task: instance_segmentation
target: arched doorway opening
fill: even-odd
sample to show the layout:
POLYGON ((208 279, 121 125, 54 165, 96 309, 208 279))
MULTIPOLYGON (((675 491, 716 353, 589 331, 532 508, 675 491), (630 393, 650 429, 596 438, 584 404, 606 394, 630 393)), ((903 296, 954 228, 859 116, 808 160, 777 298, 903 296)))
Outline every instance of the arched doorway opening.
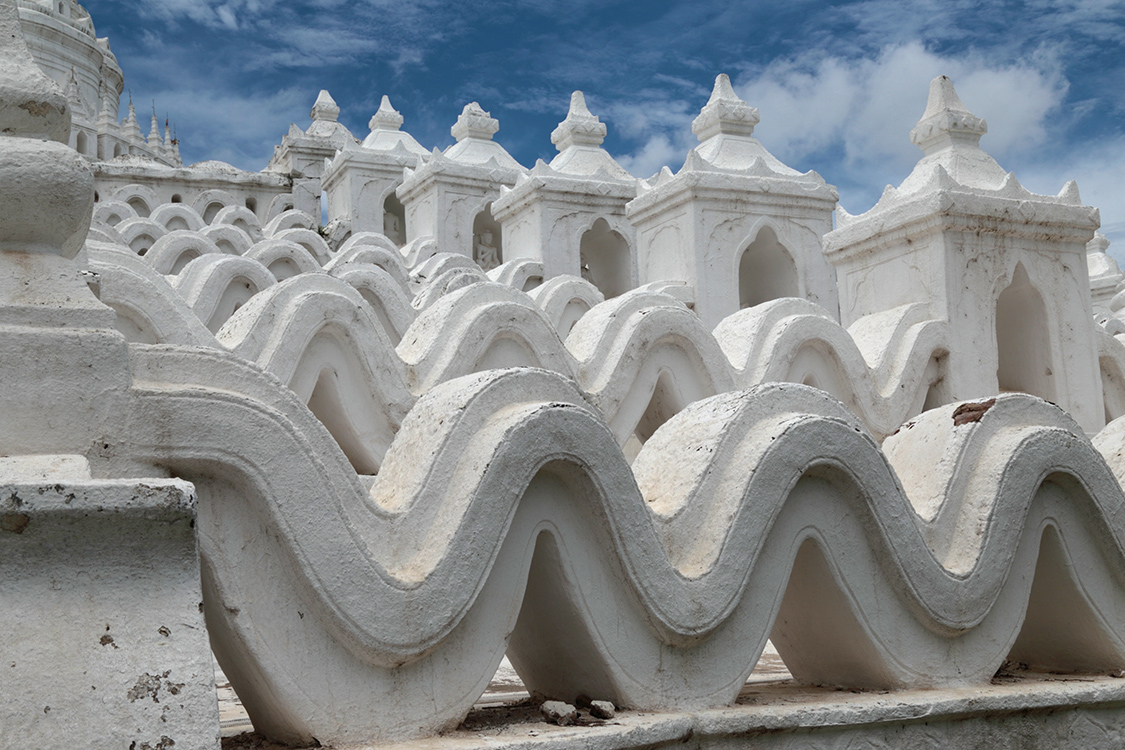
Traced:
POLYGON ((490 201, 474 219, 473 226, 473 239, 472 256, 475 262, 486 272, 493 269, 503 263, 502 240, 501 225, 493 217, 491 211, 490 201))
POLYGON ((126 202, 136 213, 140 217, 144 217, 146 218, 150 216, 150 208, 143 198, 136 196, 131 196, 126 202))
POLYGON ((211 224, 218 214, 225 206, 224 204, 218 201, 211 201, 205 208, 203 214, 203 219, 207 224, 211 224))
POLYGON ((592 227, 582 235, 580 242, 580 265, 582 277, 594 284, 607 299, 617 296, 629 290, 632 286, 631 255, 628 243, 621 234, 611 229, 605 218, 598 218, 592 227))
POLYGON ((756 238, 743 252, 739 261, 738 274, 739 304, 742 309, 780 298, 801 296, 796 265, 791 255, 779 241, 773 229, 765 226, 758 234, 756 238))
POLYGON ((1055 384, 1051 360, 1050 339, 1046 309, 1042 295, 1032 284, 1022 262, 1016 266, 1010 285, 996 299, 996 333, 998 360, 997 378, 1000 391, 1028 393, 1051 401, 1055 400, 1055 384))
POLYGON ((405 208, 393 189, 387 196, 384 202, 383 219, 383 234, 397 246, 401 247, 406 244, 406 233, 405 208))

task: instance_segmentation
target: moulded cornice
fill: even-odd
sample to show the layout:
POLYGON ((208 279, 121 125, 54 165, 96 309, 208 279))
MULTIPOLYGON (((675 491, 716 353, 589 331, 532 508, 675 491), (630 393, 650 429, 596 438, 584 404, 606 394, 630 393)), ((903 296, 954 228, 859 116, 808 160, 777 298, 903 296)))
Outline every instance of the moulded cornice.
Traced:
POLYGON ((533 175, 519 178, 514 188, 502 191, 501 196, 493 203, 492 212, 497 221, 515 214, 538 201, 547 204, 563 204, 595 210, 609 206, 623 211, 626 204, 635 194, 634 184, 622 182, 593 181, 556 175, 533 175))
POLYGON ((94 162, 91 167, 96 177, 113 178, 134 178, 182 181, 187 184, 219 188, 228 188, 233 184, 243 186, 257 185, 271 187, 284 187, 291 186, 292 180, 287 174, 276 172, 249 172, 241 171, 218 175, 212 171, 197 169, 190 167, 171 167, 153 162, 147 161, 143 163, 94 162))
POLYGON ((987 237, 1016 237, 1045 243, 1044 250, 1059 242, 1087 242, 1100 224, 1098 208, 988 196, 963 191, 941 190, 896 205, 894 210, 870 212, 825 235, 823 242, 825 254, 834 262, 887 248, 906 239, 938 232, 975 232, 987 243, 987 237))
POLYGON ((457 186, 478 189, 493 189, 498 185, 514 185, 520 173, 515 170, 477 165, 466 165, 443 158, 432 158, 416 170, 407 170, 408 174, 397 194, 400 199, 406 201, 436 186, 450 187, 457 186))
POLYGON ((745 175, 697 170, 682 171, 674 177, 644 191, 628 204, 627 211, 630 218, 640 218, 678 205, 688 200, 704 200, 717 202, 734 201, 741 203, 760 203, 783 207, 788 204, 810 207, 820 211, 830 211, 838 199, 837 189, 821 180, 804 182, 761 175, 745 175))

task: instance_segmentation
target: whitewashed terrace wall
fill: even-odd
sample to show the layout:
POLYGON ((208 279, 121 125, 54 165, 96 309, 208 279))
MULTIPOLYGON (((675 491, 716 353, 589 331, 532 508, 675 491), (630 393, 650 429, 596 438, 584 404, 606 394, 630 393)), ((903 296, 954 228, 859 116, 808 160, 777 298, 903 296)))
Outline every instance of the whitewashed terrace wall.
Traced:
MULTIPOLYGON (((334 249, 309 227, 307 214, 285 212, 263 227, 246 208, 226 208, 209 222, 185 207, 104 222, 129 204, 103 207, 91 235, 93 179, 81 158, 65 147, 66 101, 43 82, 13 78, 0 106, 0 155, 0 452, 28 462, 5 463, 4 486, 23 481, 45 453, 82 470, 105 491, 152 482, 174 496, 181 521, 194 511, 206 627, 215 652, 259 730, 277 740, 340 745, 429 735, 456 725, 482 692, 506 652, 530 690, 570 701, 582 692, 641 709, 690 710, 733 702, 769 637, 802 683, 878 689, 985 684, 1006 659, 1046 671, 1108 672, 1125 668, 1125 420, 1114 421, 1091 440, 1065 411, 1024 393, 934 408, 891 431, 922 406, 956 340, 918 306, 902 305, 842 329, 831 314, 803 299, 781 299, 726 316, 711 333, 677 297, 680 286, 658 282, 605 302, 588 282, 563 276, 522 292, 543 269, 533 261, 513 261, 485 276, 464 254, 439 253, 440 242, 398 248, 381 235, 361 232, 334 249), (837 388, 845 403, 807 385, 764 381, 789 377, 837 388), (130 242, 153 239, 142 257, 130 242)), ((216 746, 214 705, 200 702, 178 746, 216 746)), ((32 537, 13 498, 0 498, 0 543, 6 551, 32 537)), ((114 718, 125 701, 99 698, 83 736, 118 735, 114 718)), ((0 2, 0 48, 20 58, 14 0, 0 2)), ((1120 341, 1102 335, 1102 363, 1122 363, 1120 341)), ((202 650, 152 651, 200 667, 202 650)), ((44 746, 42 726, 20 726, 22 744, 44 746)), ((156 555, 143 561, 150 570, 195 568, 156 555)), ((107 561, 90 555, 77 569, 94 574, 107 561)), ((194 597, 200 582, 191 574, 175 585, 194 597)))

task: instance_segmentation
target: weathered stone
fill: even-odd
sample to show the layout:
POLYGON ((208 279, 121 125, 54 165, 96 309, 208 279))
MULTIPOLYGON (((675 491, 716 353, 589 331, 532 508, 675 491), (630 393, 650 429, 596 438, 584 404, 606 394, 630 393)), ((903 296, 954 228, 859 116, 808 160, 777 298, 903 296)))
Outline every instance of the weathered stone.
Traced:
POLYGON ((587 709, 594 718, 606 720, 611 719, 615 717, 616 709, 612 702, 601 700, 594 700, 585 695, 581 695, 574 701, 578 707, 587 709))
POLYGON ((579 714, 574 706, 564 702, 550 700, 544 702, 540 707, 540 712, 547 721, 563 726, 573 725, 577 720, 579 714))
MULTIPOLYGON (((98 658, 114 666, 109 715, 124 728, 182 704, 176 728, 214 745, 205 673, 182 674, 209 642, 261 734, 287 743, 356 745, 424 738, 459 724, 506 653, 531 693, 561 697, 586 692, 630 708, 638 733, 622 740, 613 726, 533 732, 652 746, 690 740, 701 746, 759 733, 778 743, 848 721, 849 743, 880 742, 901 729, 927 742, 929 709, 946 706, 947 739, 987 737, 964 694, 944 705, 938 690, 988 690, 1001 664, 1022 663, 1043 671, 1105 673, 1125 668, 1123 612, 1125 431, 1125 392, 1125 345, 1111 335, 1114 297, 1094 323, 1084 271, 1097 268, 1103 296, 1115 274, 1090 243, 1098 218, 1070 184, 1056 197, 1029 194, 978 146, 986 127, 939 78, 913 137, 925 153, 910 177, 864 216, 830 218, 836 191, 817 175, 786 168, 752 136, 759 115, 721 75, 693 128, 702 141, 676 176, 668 170, 637 187, 600 146, 606 129, 577 93, 554 138, 560 156, 527 172, 493 138, 499 125, 478 103, 468 105, 452 131, 459 143, 424 157, 387 100, 363 146, 339 123, 339 107, 322 92, 307 130, 292 126, 264 174, 209 161, 181 172, 156 163, 176 160, 155 126, 142 147, 135 111, 115 133, 139 153, 89 174, 82 156, 42 139, 63 122, 40 100, 23 47, 7 41, 0 93, 10 130, 0 140, 0 452, 19 464, 0 499, 0 558, 22 569, 3 579, 21 605, 0 610, 19 650, 62 651, 64 679, 17 690, 67 720, 93 711, 70 671, 98 658), (853 711, 835 699, 801 718, 730 709, 769 637, 800 683, 893 692, 884 705, 853 711), (121 619, 84 617, 75 601, 118 580, 121 619), (25 625, 52 606, 64 621, 62 644, 25 625), (67 453, 68 479, 36 478, 36 461, 67 453), (330 231, 320 228, 319 196, 334 179, 349 201, 330 201, 330 231), (638 273, 601 274, 592 258, 638 258, 638 273), (198 492, 197 530, 172 493, 198 492), (933 691, 901 711, 896 697, 921 686, 933 691), (139 497, 116 503, 102 497, 128 487, 139 497), (654 725, 639 713, 680 710, 654 725), (93 190, 103 190, 86 239, 93 190)), ((1058 711, 1058 695, 1045 686, 989 703, 1005 722, 1027 710, 1054 711, 1053 731, 1081 746, 1120 734, 1095 714, 1121 703, 1112 687, 1071 696, 1096 708, 1058 711)), ((19 702, 19 737, 75 743, 74 724, 33 726, 19 702)), ((188 742, 146 726, 137 746, 188 742)), ((14 31, 15 2, 2 0, 0 20, 14 31)), ((27 12, 55 14, 55 3, 25 1, 27 12)), ((63 37, 86 26, 59 23, 63 37)))

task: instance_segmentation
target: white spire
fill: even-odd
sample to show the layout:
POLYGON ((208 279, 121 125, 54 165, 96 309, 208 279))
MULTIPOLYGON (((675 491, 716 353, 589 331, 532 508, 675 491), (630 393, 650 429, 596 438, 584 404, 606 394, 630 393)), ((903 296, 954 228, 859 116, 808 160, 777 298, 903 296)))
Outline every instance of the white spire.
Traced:
POLYGON ((81 102, 79 92, 79 87, 75 69, 72 67, 69 81, 67 89, 67 98, 72 110, 72 116, 76 114, 76 110, 81 106, 81 102))
POLYGON ((396 110, 392 106, 387 95, 383 95, 379 109, 369 122, 369 128, 373 131, 379 130, 398 131, 405 120, 402 115, 396 110))
POLYGON ((753 133, 754 128, 760 120, 758 110, 739 98, 734 91, 727 74, 719 74, 716 79, 710 99, 693 122, 692 129, 701 142, 720 134, 750 137, 753 133))
POLYGON ((152 114, 150 132, 147 139, 148 145, 155 149, 161 147, 162 143, 159 124, 154 105, 152 114))
POLYGON ((429 152, 423 147, 408 133, 400 130, 405 118, 391 106, 388 96, 384 95, 378 110, 369 121, 370 132, 363 142, 363 147, 371 150, 387 152, 400 151, 424 158, 429 156, 429 152))
POLYGON ((599 146, 604 140, 607 130, 605 125, 600 122, 599 118, 591 113, 587 107, 583 92, 578 89, 572 93, 569 111, 565 120, 558 125, 551 135, 551 140, 560 152, 573 145, 582 145, 599 146))
POLYGON ((340 109, 337 104, 327 90, 321 90, 310 113, 310 118, 315 122, 336 122, 340 113, 340 109))
MULTIPOLYGON (((552 134, 551 139, 560 152, 550 164, 550 169, 561 174, 605 180, 623 180, 632 182, 634 178, 601 147, 608 129, 588 108, 582 91, 574 91, 571 96, 570 105, 567 117, 558 126, 552 134)), ((542 171, 537 164, 533 174, 542 171)))
POLYGON ((936 151, 953 146, 955 142, 976 146, 987 131, 987 124, 985 120, 972 114, 960 100, 949 77, 942 75, 931 81, 926 109, 922 117, 910 134, 911 142, 917 145, 928 155, 936 151))
POLYGON ((488 113, 476 102, 471 102, 465 106, 457 121, 451 128, 451 134, 459 142, 467 138, 490 140, 499 129, 499 122, 488 113))
POLYGON ((125 137, 131 144, 135 145, 139 143, 142 139, 140 127, 137 119, 135 107, 130 95, 130 99, 127 118, 126 118, 123 129, 125 137))

